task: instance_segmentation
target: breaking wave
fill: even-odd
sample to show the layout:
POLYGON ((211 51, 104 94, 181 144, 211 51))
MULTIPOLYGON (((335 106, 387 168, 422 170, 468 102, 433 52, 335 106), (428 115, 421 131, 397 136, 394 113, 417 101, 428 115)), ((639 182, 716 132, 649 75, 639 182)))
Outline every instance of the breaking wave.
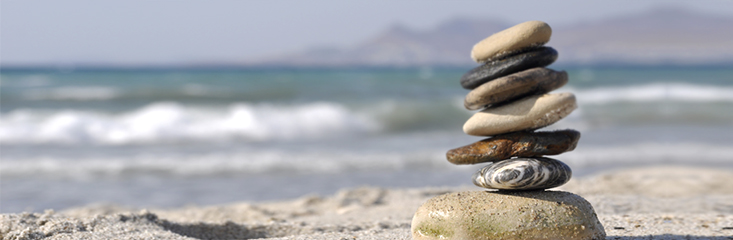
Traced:
POLYGON ((173 102, 162 102, 150 104, 131 111, 114 114, 91 111, 73 110, 51 111, 20 109, 4 114, 0 119, 0 143, 6 144, 81 143, 104 144, 120 144, 162 142, 175 142, 195 140, 214 140, 241 139, 247 141, 257 141, 317 138, 335 135, 372 132, 380 130, 380 126, 373 120, 352 111, 339 104, 324 102, 319 102, 293 106, 255 105, 241 103, 218 109, 201 107, 189 107, 173 102))
POLYGON ((606 87, 577 90, 570 90, 576 93, 580 104, 605 104, 621 102, 647 102, 668 101, 701 103, 712 102, 733 102, 733 87, 697 85, 678 83, 652 83, 654 84, 618 87, 606 87))

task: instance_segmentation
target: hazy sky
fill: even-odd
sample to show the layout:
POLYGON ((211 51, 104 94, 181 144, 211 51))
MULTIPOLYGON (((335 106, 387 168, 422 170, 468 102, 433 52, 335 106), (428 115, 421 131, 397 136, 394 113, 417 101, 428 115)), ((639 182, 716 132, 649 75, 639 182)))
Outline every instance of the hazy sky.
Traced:
POLYGON ((525 1, 393 1, 381 0, 359 1, 336 0, 282 1, 143 1, 139 0, 101 1, 57 0, 43 1, 21 0, 3 0, 0 4, 0 64, 9 65, 47 64, 56 65, 83 63, 135 65, 216 62, 238 62, 300 50, 313 46, 328 46, 347 47, 368 39, 396 23, 417 29, 428 29, 445 20, 456 17, 501 19, 513 24, 529 20, 544 20, 554 27, 607 17, 641 12, 660 5, 682 6, 711 14, 733 16, 733 1, 677 1, 669 0, 647 1, 547 1, 543 0, 525 1))

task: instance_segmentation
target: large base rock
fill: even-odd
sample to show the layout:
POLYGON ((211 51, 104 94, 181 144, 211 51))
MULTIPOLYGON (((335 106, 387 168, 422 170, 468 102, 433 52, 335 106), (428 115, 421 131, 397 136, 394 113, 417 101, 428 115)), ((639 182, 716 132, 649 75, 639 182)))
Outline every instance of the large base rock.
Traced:
POLYGON ((413 217, 411 233, 414 239, 605 239, 605 232, 592 207, 586 200, 579 196, 571 193, 559 191, 515 191, 511 192, 495 191, 471 191, 445 194, 430 199, 419 208, 413 217))

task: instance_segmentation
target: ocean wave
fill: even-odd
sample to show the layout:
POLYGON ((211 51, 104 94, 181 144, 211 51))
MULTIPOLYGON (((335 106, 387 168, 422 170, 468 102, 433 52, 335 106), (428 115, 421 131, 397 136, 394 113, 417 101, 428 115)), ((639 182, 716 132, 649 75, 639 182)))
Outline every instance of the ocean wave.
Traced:
POLYGON ((85 86, 83 87, 64 87, 44 89, 35 89, 27 90, 22 93, 23 98, 27 100, 70 100, 81 101, 114 99, 122 95, 122 91, 111 87, 95 86, 85 86))
POLYGON ((172 102, 159 102, 128 112, 113 114, 90 111, 67 110, 48 112, 37 110, 20 109, 9 112, 0 117, 0 143, 7 144, 83 143, 100 144, 119 144, 218 140, 239 139, 250 141, 280 140, 318 138, 337 135, 372 132, 380 130, 380 125, 368 117, 354 112, 339 104, 324 102, 318 102, 292 106, 279 106, 263 104, 234 104, 222 109, 188 107, 172 102))
POLYGON ((728 145, 724 145, 695 142, 666 143, 662 142, 641 142, 636 144, 603 146, 584 146, 571 152, 565 153, 557 157, 571 166, 579 168, 614 165, 620 166, 625 165, 664 164, 704 164, 733 166, 730 161, 730 156, 733 155, 733 150, 728 145))
POLYGON ((0 80, 0 86, 5 87, 38 87, 50 85, 52 83, 52 79, 46 75, 42 74, 31 74, 24 76, 20 77, 8 76, 3 76, 0 80))
POLYGON ((423 167, 429 167, 433 163, 448 165, 444 159, 444 151, 404 153, 386 152, 379 153, 369 152, 350 152, 333 149, 327 154, 312 151, 296 152, 281 149, 261 150, 248 149, 248 151, 229 153, 191 154, 187 155, 167 154, 158 155, 152 154, 143 154, 136 156, 119 156, 109 155, 102 158, 83 158, 67 159, 56 157, 38 157, 23 159, 4 159, 0 173, 5 177, 18 177, 39 175, 55 177, 80 178, 84 179, 104 177, 126 177, 144 175, 189 177, 202 176, 218 176, 248 174, 298 174, 341 173, 350 171, 389 170, 423 167))
MULTIPOLYGON (((30 177, 37 176, 85 179, 106 178, 120 178, 140 176, 183 177, 195 177, 262 174, 339 174, 352 172, 416 170, 473 171, 483 166, 477 165, 457 166, 446 162, 444 149, 429 149, 425 148, 405 151, 355 151, 331 149, 326 153, 308 150, 295 151, 283 149, 247 149, 237 152, 216 152, 200 154, 161 154, 143 153, 133 156, 117 156, 113 154, 107 154, 102 157, 65 157, 61 156, 45 157, 40 156, 18 159, 11 157, 3 160, 3 167, 0 172, 4 177, 30 177)), ((645 165, 650 164, 704 164, 732 166, 729 160, 733 151, 729 146, 697 143, 692 142, 668 143, 643 142, 634 144, 613 146, 586 146, 564 154, 550 157, 561 160, 577 171, 597 167, 645 165)))
MULTIPOLYGON (((26 108, 17 108, 0 115, 0 144, 90 144, 111 145, 219 141, 268 141, 310 139, 337 137, 355 137, 364 134, 399 134, 410 132, 445 130, 458 130, 473 112, 463 109, 463 96, 451 96, 437 98, 419 99, 376 98, 342 103, 337 101, 296 103, 239 103, 224 105, 220 103, 208 104, 203 103, 156 102, 123 112, 114 113, 97 110, 26 108)), ((579 108, 570 115, 549 128, 574 128, 584 130, 596 126, 669 123, 678 124, 729 124, 733 107, 733 88, 683 84, 656 83, 648 85, 586 89, 564 88, 578 96, 579 108)), ((206 90, 196 85, 188 85, 189 94, 207 94, 206 90)), ((98 97, 109 96, 118 94, 101 88, 98 97)))
MULTIPOLYGON (((224 88, 192 83, 182 84, 183 85, 167 88, 143 88, 137 89, 128 87, 98 86, 70 86, 21 89, 17 90, 17 96, 23 101, 69 101, 82 102, 89 101, 110 100, 114 101, 130 99, 143 100, 154 102, 158 100, 164 101, 167 99, 190 99, 192 100, 205 98, 214 99, 228 99, 235 100, 241 97, 233 90, 224 88)), ((34 87, 25 85, 16 84, 12 87, 21 87, 23 88, 34 87)))
POLYGON ((570 88, 570 91, 575 93, 580 104, 593 104, 597 105, 621 102, 651 102, 666 101, 689 102, 733 102, 733 88, 729 87, 687 84, 679 83, 652 83, 654 84, 618 87, 604 87, 589 89, 574 89, 570 88))

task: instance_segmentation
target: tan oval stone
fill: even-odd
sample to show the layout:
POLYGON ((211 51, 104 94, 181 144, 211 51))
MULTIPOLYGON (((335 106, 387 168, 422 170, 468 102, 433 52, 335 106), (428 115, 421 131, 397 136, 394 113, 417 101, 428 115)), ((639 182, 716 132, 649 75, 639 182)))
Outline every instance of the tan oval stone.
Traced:
POLYGON ((445 194, 430 199, 419 208, 412 219, 411 230, 413 239, 569 239, 605 239, 606 234, 593 208, 586 200, 579 196, 571 193, 559 191, 471 191, 445 194))
POLYGON ((545 68, 534 68, 489 81, 470 91, 465 98, 464 105, 468 110, 477 110, 489 105, 511 100, 516 99, 531 94, 537 94, 546 93, 561 87, 568 82, 568 75, 564 70, 560 72, 545 68))
POLYGON ((475 114, 467 120, 463 127, 463 131, 467 134, 477 136, 489 136, 518 131, 536 129, 547 126, 556 122, 570 114, 573 110, 577 108, 575 96, 571 93, 560 93, 558 94, 548 94, 531 96, 498 107, 486 109, 475 114))
POLYGON ((504 56, 510 55, 525 48, 539 46, 541 46, 548 42, 553 31, 547 23, 540 21, 528 21, 514 26, 494 34, 474 45, 471 54, 473 60, 480 63, 500 58, 504 56))

